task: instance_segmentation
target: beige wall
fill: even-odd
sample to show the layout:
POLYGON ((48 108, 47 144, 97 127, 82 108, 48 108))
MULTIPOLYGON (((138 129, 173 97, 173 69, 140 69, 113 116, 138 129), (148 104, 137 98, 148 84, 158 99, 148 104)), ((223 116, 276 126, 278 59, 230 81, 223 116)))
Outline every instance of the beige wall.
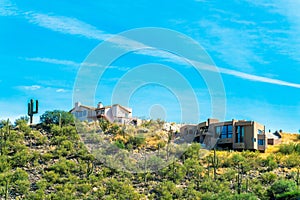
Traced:
MULTIPOLYGON (((180 133, 183 134, 189 134, 197 132, 197 128, 198 130, 198 134, 200 134, 200 129, 202 129, 208 127, 208 131, 205 135, 211 135, 213 139, 214 138, 217 138, 216 129, 217 126, 232 125, 232 129, 233 133, 232 138, 225 138, 219 139, 219 144, 232 144, 234 150, 235 148, 240 149, 259 150, 264 151, 267 147, 267 143, 268 143, 265 132, 265 126, 258 123, 257 122, 240 120, 241 121, 235 120, 231 120, 233 121, 220 122, 212 123, 212 120, 210 123, 206 122, 199 123, 198 125, 186 125, 182 127, 181 126, 180 133), (237 126, 243 126, 244 128, 244 142, 242 143, 235 143, 236 139, 236 132, 237 126), (264 145, 258 145, 258 139, 263 139, 265 140, 264 145), (262 134, 258 134, 258 130, 262 130, 262 134)), ((211 137, 206 137, 209 138, 211 137)))

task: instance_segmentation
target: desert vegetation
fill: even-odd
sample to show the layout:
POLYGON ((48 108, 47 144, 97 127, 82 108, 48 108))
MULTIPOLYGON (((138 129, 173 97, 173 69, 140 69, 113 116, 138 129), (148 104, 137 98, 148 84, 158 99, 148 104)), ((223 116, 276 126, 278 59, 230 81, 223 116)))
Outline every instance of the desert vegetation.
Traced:
POLYGON ((130 154, 141 151, 156 151, 160 154, 152 157, 148 162, 161 163, 161 155, 166 156, 164 151, 168 148, 169 142, 176 133, 163 129, 163 121, 159 120, 147 121, 138 127, 130 126, 126 127, 108 123, 104 121, 99 122, 102 131, 96 133, 87 122, 83 122, 81 126, 76 129, 72 115, 62 111, 47 111, 41 119, 41 124, 31 127, 27 125, 28 118, 24 117, 16 120, 14 124, 8 120, 0 121, 0 199, 151 199, 270 199, 299 199, 300 171, 300 154, 299 137, 295 136, 293 140, 286 140, 283 144, 279 145, 270 152, 264 153, 246 151, 238 152, 213 150, 209 152, 204 152, 198 143, 191 143, 178 159, 171 160, 170 164, 154 171, 142 171, 138 173, 131 173, 107 166, 92 153, 82 141, 82 137, 77 130, 81 128, 86 133, 90 133, 85 137, 96 143, 104 139, 109 139, 110 143, 118 149, 122 149, 130 154))

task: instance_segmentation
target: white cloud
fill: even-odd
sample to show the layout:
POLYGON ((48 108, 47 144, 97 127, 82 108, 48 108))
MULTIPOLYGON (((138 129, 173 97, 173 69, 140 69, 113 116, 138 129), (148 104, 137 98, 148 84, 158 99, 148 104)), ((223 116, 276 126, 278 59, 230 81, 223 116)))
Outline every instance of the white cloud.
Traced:
POLYGON ((37 85, 33 85, 29 86, 21 86, 19 87, 25 90, 31 90, 32 91, 37 90, 41 88, 41 86, 37 85))
POLYGON ((284 25, 281 25, 279 30, 273 29, 272 28, 267 30, 263 29, 260 31, 262 34, 262 41, 271 48, 277 51, 279 54, 288 56, 296 61, 300 62, 300 55, 299 51, 300 45, 300 40, 299 36, 300 28, 300 11, 299 13, 300 5, 300 1, 290 0, 263 0, 265 1, 257 0, 247 0, 248 3, 263 8, 268 12, 276 16, 277 20, 271 21, 266 21, 266 23, 273 24, 284 23, 284 25))
MULTIPOLYGON (((39 57, 35 57, 33 58, 25 58, 25 60, 30 61, 42 62, 47 63, 59 65, 63 65, 70 66, 78 68, 81 66, 94 67, 101 67, 101 66, 95 63, 86 63, 88 62, 79 63, 74 61, 68 60, 63 60, 52 58, 39 57)), ((115 69, 121 71, 126 71, 130 69, 129 67, 114 66, 110 66, 107 68, 111 69, 115 69)), ((0 81, 1 83, 1 79, 0 81)))
POLYGON ((0 16, 11 16, 18 15, 18 11, 17 7, 13 3, 8 0, 1 0, 0 3, 0 16))
MULTIPOLYGON (((21 13, 15 6, 8 1, 4 1, 2 13, 24 14, 30 23, 61 33, 82 36, 91 39, 104 40, 108 40, 121 48, 128 49, 143 48, 148 49, 138 52, 141 54, 158 57, 177 63, 185 63, 181 58, 167 52, 157 50, 136 41, 123 37, 118 36, 111 38, 116 35, 106 33, 89 24, 88 24, 77 19, 63 16, 59 16, 49 15, 32 12, 21 13)), ((212 46, 217 46, 218 50, 229 64, 240 67, 250 67, 249 60, 254 60, 258 62, 263 62, 263 60, 251 51, 252 45, 248 41, 253 39, 257 36, 251 34, 246 31, 240 31, 233 29, 225 29, 217 24, 210 21, 201 21, 201 25, 209 30, 211 34, 219 38, 219 45, 212 44, 212 46)), ((248 80, 268 83, 278 85, 282 85, 291 87, 300 88, 300 84, 288 82, 276 79, 268 78, 264 77, 224 68, 219 68, 220 73, 231 75, 240 78, 248 80)), ((76 67, 80 66, 80 63, 68 60, 61 60, 50 58, 45 58, 37 57, 35 58, 27 58, 27 60, 45 62, 49 63, 67 65, 76 67)), ((298 18, 293 20, 295 24, 299 25, 299 31, 300 29, 300 15, 294 8, 292 14, 298 18)), ((31 86, 24 86, 24 89, 29 90, 36 90, 41 88, 37 85, 31 86)), ((92 66, 96 66, 94 63, 89 64, 84 65, 92 66)), ((212 68, 207 67, 203 70, 212 70, 212 68)), ((249 22, 239 22, 241 23, 252 24, 249 22)), ((292 4, 288 4, 290 8, 292 4)), ((192 63, 196 61, 189 61, 192 63)))
POLYGON ((240 78, 252 81, 261 82, 277 85, 287 86, 296 88, 300 88, 300 84, 296 83, 289 82, 280 80, 278 79, 268 78, 266 77, 249 74, 237 71, 224 68, 219 68, 220 72, 224 74, 231 75, 240 78))
POLYGON ((56 92, 61 93, 67 92, 67 90, 63 89, 59 88, 61 89, 57 89, 56 92))
POLYGON ((193 61, 190 61, 192 64, 196 66, 201 68, 203 70, 212 71, 217 73, 229 75, 237 77, 243 79, 257 82, 261 82, 271 84, 285 86, 296 88, 300 88, 300 84, 298 83, 294 83, 281 80, 267 77, 255 75, 234 70, 220 67, 216 67, 193 61))
POLYGON ((104 33, 93 26, 83 22, 75 18, 73 18, 62 16, 56 16, 37 13, 31 12, 26 12, 26 17, 29 21, 31 23, 54 31, 59 32, 66 34, 78 35, 86 37, 90 39, 104 40, 110 37, 112 36, 109 34, 104 33))
POLYGON ((25 60, 30 61, 35 61, 47 63, 62 65, 72 66, 75 67, 79 67, 80 65, 80 63, 77 63, 73 61, 67 60, 62 60, 50 58, 35 57, 33 58, 25 58, 25 60))
MULTIPOLYGON (((203 44, 205 44, 206 48, 217 53, 222 60, 231 66, 235 68, 241 69, 241 67, 245 70, 252 71, 252 67, 250 63, 251 62, 265 63, 262 57, 257 55, 254 50, 257 45, 257 38, 259 37, 249 30, 243 28, 241 31, 240 27, 238 28, 226 27, 220 24, 215 20, 201 20, 199 24, 207 33, 210 37, 209 40, 203 41, 203 44)), ((241 21, 230 19, 230 21, 234 21, 239 23, 243 23, 250 26, 254 23, 253 22, 247 21, 241 21)))

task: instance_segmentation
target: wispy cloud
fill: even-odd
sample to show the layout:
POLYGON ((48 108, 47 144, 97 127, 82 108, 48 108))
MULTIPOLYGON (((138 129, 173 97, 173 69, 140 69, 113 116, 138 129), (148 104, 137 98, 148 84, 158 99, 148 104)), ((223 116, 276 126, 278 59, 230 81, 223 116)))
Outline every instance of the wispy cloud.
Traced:
MULTIPOLYGON (((25 60, 30 61, 40 62, 53 64, 58 65, 73 66, 71 67, 79 68, 80 66, 95 67, 104 67, 96 63, 92 63, 84 62, 81 63, 69 60, 63 60, 52 58, 38 57, 34 57, 32 58, 25 58, 25 60)), ((130 69, 129 67, 116 66, 112 65, 114 66, 109 66, 106 68, 111 69, 115 69, 121 71, 126 71, 130 69)))
POLYGON ((89 66, 94 67, 99 65, 95 63, 88 63, 86 62, 80 63, 69 60, 63 60, 52 58, 38 57, 34 57, 32 58, 25 58, 25 60, 30 61, 34 61, 48 63, 52 64, 63 65, 75 67, 77 68, 81 66, 81 65, 85 66, 89 66))
POLYGON ((268 78, 266 77, 249 74, 237 71, 219 67, 220 72, 223 74, 231 75, 236 77, 252 81, 267 83, 276 85, 287 86, 296 88, 300 88, 300 84, 296 83, 289 82, 280 80, 278 79, 268 78))
POLYGON ((18 88, 22 89, 23 90, 28 90, 32 91, 37 90, 41 88, 41 86, 37 85, 32 85, 30 86, 19 86, 18 88))
POLYGON ((261 32, 263 35, 263 42, 270 47, 278 52, 279 54, 286 55, 295 60, 300 62, 300 52, 299 54, 300 42, 299 34, 300 28, 300 11, 299 13, 300 6, 300 2, 292 0, 262 0, 264 1, 258 0, 247 0, 248 3, 258 7, 262 7, 266 11, 283 20, 271 21, 265 22, 271 24, 276 24, 284 22, 286 23, 284 25, 280 24, 282 29, 278 30, 272 28, 268 30, 262 30, 261 32))
POLYGON ((60 88, 61 89, 56 89, 57 94, 58 93, 62 93, 67 92, 67 90, 60 88))
MULTIPOLYGON (((48 29, 54 31, 65 34, 77 35, 91 39, 104 40, 111 39, 108 40, 121 48, 130 49, 140 48, 151 49, 138 52, 141 54, 158 57, 177 63, 184 61, 179 57, 163 51, 159 51, 141 43, 124 37, 115 37, 111 38, 113 35, 100 30, 93 26, 77 19, 63 16, 50 15, 32 12, 24 12, 18 11, 16 7, 7 0, 1 5, 4 10, 0 11, 7 15, 24 15, 27 20, 31 23, 48 29)), ((251 68, 249 61, 265 62, 259 57, 251 51, 256 42, 250 43, 246 40, 254 40, 256 36, 246 31, 240 31, 235 29, 225 28, 211 21, 201 20, 200 25, 208 30, 210 35, 218 38, 217 44, 212 44, 211 48, 216 47, 225 60, 231 65, 240 67, 242 66, 251 68)), ((223 68, 219 68, 220 72, 221 73, 248 80, 292 87, 296 88, 300 88, 300 84, 254 75, 234 70, 223 68)), ((80 63, 68 60, 61 60, 50 58, 45 58, 38 57, 34 58, 27 58, 27 60, 43 62, 66 65, 76 67, 80 66, 80 63)), ((39 89, 40 86, 25 86, 24 89, 34 90, 39 89)), ((300 28, 300 15, 296 15, 299 16, 295 22, 300 28)), ((237 21, 237 23, 243 23, 248 25, 253 23, 242 21, 237 21)), ((95 66, 95 64, 85 64, 88 65, 95 66)), ((210 70, 210 68, 204 68, 204 70, 210 70)))
MULTIPOLYGON (((200 27, 204 28, 209 36, 210 36, 209 41, 202 41, 208 49, 217 53, 221 59, 229 65, 235 68, 241 69, 241 68, 247 71, 253 71, 250 63, 253 62, 263 63, 264 62, 263 58, 259 57, 254 51, 257 44, 256 40, 258 36, 245 29, 241 30, 238 28, 230 27, 221 25, 217 21, 213 20, 200 20, 200 27)), ((239 23, 243 23, 248 25, 252 25, 250 21, 238 21, 239 23)), ((230 21, 235 20, 236 19, 230 19, 230 21)))
POLYGON ((242 72, 235 70, 219 67, 216 68, 216 67, 193 61, 189 61, 196 66, 200 66, 202 70, 212 71, 217 73, 224 74, 247 80, 258 82, 260 82, 277 85, 284 86, 286 86, 296 88, 300 88, 300 84, 298 83, 294 83, 272 78, 261 76, 251 74, 242 72))
POLYGON ((31 12, 27 12, 26 17, 30 23, 35 24, 42 27, 58 32, 66 34, 69 34, 83 36, 90 39, 105 40, 113 35, 105 33, 104 32, 99 30, 95 27, 91 25, 81 21, 75 18, 73 18, 62 16, 58 16, 43 14, 31 12))
POLYGON ((34 57, 32 58, 25 58, 25 60, 30 61, 34 61, 48 63, 60 65, 65 65, 75 67, 79 67, 80 65, 81 64, 73 61, 67 60, 62 60, 50 58, 34 57))
POLYGON ((1 0, 0 3, 0 16, 11 16, 18 15, 18 10, 15 4, 14 4, 8 0, 1 0))

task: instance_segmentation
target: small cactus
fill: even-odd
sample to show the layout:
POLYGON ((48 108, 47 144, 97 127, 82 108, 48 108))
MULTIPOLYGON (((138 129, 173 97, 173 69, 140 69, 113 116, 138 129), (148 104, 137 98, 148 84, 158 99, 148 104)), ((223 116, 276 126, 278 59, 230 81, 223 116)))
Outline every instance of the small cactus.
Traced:
POLYGON ((32 124, 33 120, 33 115, 38 113, 38 100, 35 101, 35 110, 34 107, 34 101, 32 98, 28 104, 28 115, 30 118, 30 124, 32 124))
POLYGON ((89 160, 87 163, 87 173, 86 177, 89 178, 89 176, 93 173, 94 169, 94 165, 93 161, 89 160))
POLYGON ((8 138, 9 134, 10 136, 10 131, 9 118, 6 123, 6 131, 3 131, 3 127, 1 127, 0 134, 0 155, 3 155, 4 154, 4 150, 6 147, 6 142, 8 138))

